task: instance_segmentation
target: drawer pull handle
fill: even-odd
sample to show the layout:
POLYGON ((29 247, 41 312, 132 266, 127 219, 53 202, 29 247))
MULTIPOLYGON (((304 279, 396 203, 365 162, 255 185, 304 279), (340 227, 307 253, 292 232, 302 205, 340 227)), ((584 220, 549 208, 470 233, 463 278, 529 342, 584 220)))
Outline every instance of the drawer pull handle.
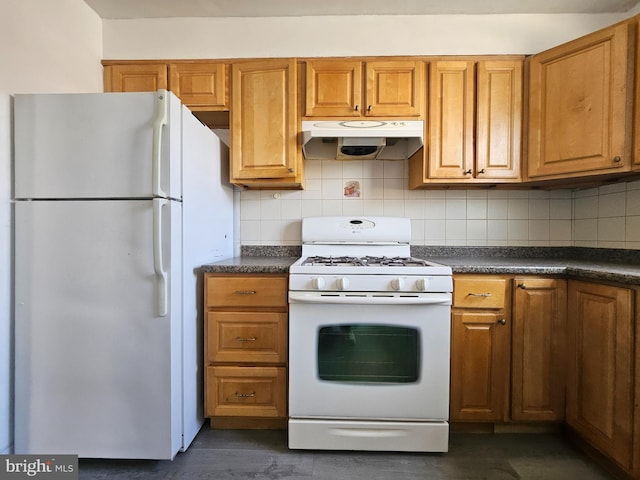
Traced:
POLYGON ((502 318, 497 321, 498 324, 502 325, 506 325, 506 319, 502 318))
POLYGON ((524 283, 520 283, 516 286, 519 288, 524 290, 525 288, 526 290, 526 285, 524 283))
POLYGON ((235 340, 241 342, 254 342, 258 339, 255 337, 236 337, 235 340))
POLYGON ((257 396, 255 392, 249 393, 242 393, 236 392, 235 395, 236 397, 241 398, 249 398, 257 396))
POLYGON ((240 291, 235 291, 235 294, 242 295, 253 295, 257 293, 256 291, 242 291, 238 290, 240 291))
POLYGON ((468 296, 477 297, 490 297, 493 295, 490 293, 468 293, 468 296))

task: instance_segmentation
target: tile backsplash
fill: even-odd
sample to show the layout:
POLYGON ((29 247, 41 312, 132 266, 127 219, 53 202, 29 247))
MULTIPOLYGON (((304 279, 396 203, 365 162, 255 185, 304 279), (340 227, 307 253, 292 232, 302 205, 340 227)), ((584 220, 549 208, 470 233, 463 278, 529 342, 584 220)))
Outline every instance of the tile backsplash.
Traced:
POLYGON ((640 181, 621 183, 583 190, 507 190, 485 189, 479 190, 449 189, 407 190, 407 161, 361 161, 307 160, 305 164, 305 191, 248 190, 240 192, 240 240, 243 245, 300 245, 300 221, 302 217, 338 215, 401 216, 412 218, 412 245, 482 246, 569 246, 640 249, 640 181))

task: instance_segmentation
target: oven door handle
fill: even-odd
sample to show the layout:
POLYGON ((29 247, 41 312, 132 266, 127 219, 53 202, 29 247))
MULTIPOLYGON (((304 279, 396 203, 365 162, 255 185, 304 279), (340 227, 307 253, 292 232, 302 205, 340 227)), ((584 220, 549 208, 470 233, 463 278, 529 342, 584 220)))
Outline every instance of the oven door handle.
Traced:
POLYGON ((289 292, 289 303, 337 304, 385 305, 451 305, 451 294, 447 293, 435 293, 416 295, 375 295, 365 294, 361 295, 355 294, 319 294, 315 292, 289 292))

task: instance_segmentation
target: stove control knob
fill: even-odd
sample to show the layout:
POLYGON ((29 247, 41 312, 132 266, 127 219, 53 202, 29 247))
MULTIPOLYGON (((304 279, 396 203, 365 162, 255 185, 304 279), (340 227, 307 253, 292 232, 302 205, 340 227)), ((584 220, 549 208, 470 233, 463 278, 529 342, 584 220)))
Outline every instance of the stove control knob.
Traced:
POLYGON ((428 279, 424 278, 419 278, 416 282, 416 286, 417 290, 421 291, 425 291, 429 288, 429 283, 428 279))
POLYGON ((348 278, 344 277, 341 277, 336 280, 338 290, 347 290, 349 287, 349 282, 348 278))
POLYGON ((392 280, 391 285, 394 290, 400 290, 404 289, 405 283, 404 279, 400 277, 399 277, 392 280))
POLYGON ((321 277, 314 277, 312 280, 312 285, 314 289, 318 290, 322 290, 325 286, 325 279, 321 277))

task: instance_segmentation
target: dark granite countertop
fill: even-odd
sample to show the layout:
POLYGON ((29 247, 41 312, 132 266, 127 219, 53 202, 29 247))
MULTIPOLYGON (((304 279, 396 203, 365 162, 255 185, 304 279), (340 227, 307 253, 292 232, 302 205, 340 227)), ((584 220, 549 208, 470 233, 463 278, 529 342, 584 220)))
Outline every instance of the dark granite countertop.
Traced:
POLYGON ((299 257, 278 256, 240 256, 209 264, 203 265, 201 271, 207 273, 272 273, 287 274, 289 270, 289 266, 296 261, 299 257))
POLYGON ((633 265, 610 262, 598 262, 583 260, 562 259, 518 258, 444 257, 432 257, 428 260, 451 266, 453 273, 511 274, 516 275, 562 275, 602 281, 608 281, 629 284, 640 285, 640 265, 633 265))
MULTIPOLYGON (((602 249, 571 247, 418 247, 412 247, 412 256, 451 266, 454 273, 508 274, 515 275, 562 275, 580 278, 634 285, 640 285, 640 252, 633 250, 602 249)), ((221 273, 288 273, 289 266, 300 257, 299 247, 262 247, 244 248, 241 256, 202 266, 202 272, 221 273)))

